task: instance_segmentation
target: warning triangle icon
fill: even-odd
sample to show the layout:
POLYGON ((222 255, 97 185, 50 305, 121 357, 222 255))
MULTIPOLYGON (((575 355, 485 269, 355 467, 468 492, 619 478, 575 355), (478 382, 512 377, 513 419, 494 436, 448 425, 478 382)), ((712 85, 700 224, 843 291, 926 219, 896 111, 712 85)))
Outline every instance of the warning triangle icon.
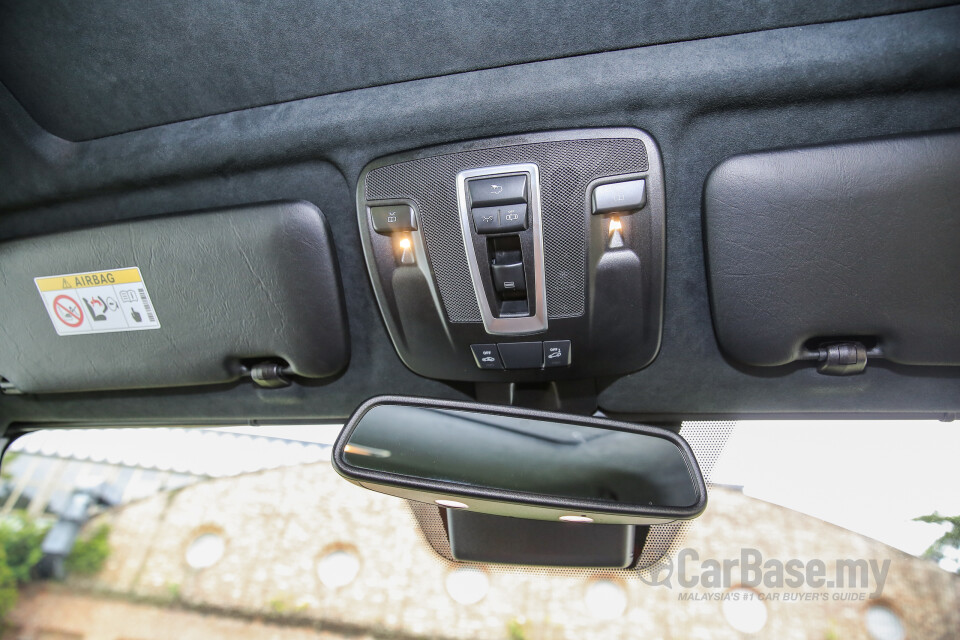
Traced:
POLYGON ((61 287, 62 289, 73 288, 72 286, 66 278, 62 278, 62 283, 61 287))

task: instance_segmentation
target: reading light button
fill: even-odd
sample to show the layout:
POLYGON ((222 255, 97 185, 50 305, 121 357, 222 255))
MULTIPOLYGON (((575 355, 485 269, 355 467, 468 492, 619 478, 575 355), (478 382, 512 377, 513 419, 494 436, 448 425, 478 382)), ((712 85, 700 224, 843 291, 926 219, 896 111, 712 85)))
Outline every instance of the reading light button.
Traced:
POLYGON ((646 194, 645 189, 645 180, 640 179, 601 185, 596 187, 593 192, 592 203, 592 214, 602 214, 616 212, 629 213, 639 210, 645 205, 646 194))
POLYGON ((408 205, 402 204, 397 205, 381 206, 371 206, 370 210, 374 230, 379 233, 386 234, 399 231, 409 231, 417 228, 412 208, 408 205))

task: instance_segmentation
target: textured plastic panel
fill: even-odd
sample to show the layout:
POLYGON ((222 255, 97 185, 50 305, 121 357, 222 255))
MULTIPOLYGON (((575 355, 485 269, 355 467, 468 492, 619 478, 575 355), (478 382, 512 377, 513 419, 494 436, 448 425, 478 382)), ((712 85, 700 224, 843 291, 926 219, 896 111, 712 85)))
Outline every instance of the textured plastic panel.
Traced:
POLYGON ((720 345, 730 357, 750 365, 773 366, 794 361, 811 338, 860 336, 877 339, 885 358, 905 365, 960 365, 960 131, 741 155, 722 162, 708 177, 703 201, 714 324, 720 345))
POLYGON ((420 214, 425 246, 433 266, 437 285, 450 322, 479 322, 481 317, 469 274, 456 200, 456 173, 469 168, 531 162, 538 164, 540 173, 548 318, 576 317, 583 314, 585 301, 587 237, 583 209, 583 199, 587 184, 600 177, 647 171, 647 154, 643 142, 637 139, 605 139, 599 138, 506 146, 416 159, 373 169, 366 176, 366 197, 369 201, 403 199, 415 201, 420 214))
POLYGON ((14 241, 0 245, 0 295, 15 304, 5 304, 0 349, 0 373, 21 391, 36 393, 187 386, 229 382, 241 376, 243 362, 280 358, 288 363, 293 374, 313 378, 331 376, 347 365, 349 346, 338 269, 325 219, 316 207, 306 202, 282 202, 157 218, 14 241), (138 266, 160 323, 160 329, 58 336, 34 283, 36 277, 114 269, 138 266))

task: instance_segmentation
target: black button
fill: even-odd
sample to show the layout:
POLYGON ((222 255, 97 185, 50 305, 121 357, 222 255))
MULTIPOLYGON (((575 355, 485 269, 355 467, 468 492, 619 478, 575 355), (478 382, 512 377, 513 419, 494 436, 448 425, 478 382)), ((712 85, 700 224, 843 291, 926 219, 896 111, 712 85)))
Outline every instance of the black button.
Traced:
POLYGON ((543 350, 542 342, 519 342, 515 343, 497 343, 505 369, 538 369, 542 368, 543 350))
POLYGON ((472 214, 476 230, 478 234, 500 233, 521 231, 527 228, 527 204, 515 204, 513 205, 503 205, 491 207, 473 207, 472 214))
POLYGON ((400 204, 401 205, 377 206, 370 207, 371 216, 374 230, 379 233, 390 233, 400 231, 409 231, 417 229, 412 208, 408 205, 400 204))
POLYGON ((510 176, 476 179, 467 182, 473 206, 487 206, 517 203, 522 203, 526 201, 526 175, 510 176))
POLYGON ((563 367, 571 365, 571 341, 567 340, 559 341, 544 341, 543 346, 544 367, 563 367))
POLYGON ((616 212, 628 213, 641 209, 645 203, 645 180, 641 179, 596 186, 593 193, 593 214, 600 214, 616 212))
POLYGON ((513 205, 506 205, 498 207, 500 215, 500 232, 506 232, 521 231, 527 228, 527 204, 515 204, 513 205))
POLYGON ((491 265, 494 284, 497 291, 502 292, 517 292, 526 291, 524 268, 522 263, 502 265, 491 265))
POLYGON ((473 208, 472 213, 477 234, 498 233, 500 229, 499 207, 486 207, 484 208, 473 208))
POLYGON ((503 365, 499 353, 495 344, 476 344, 470 346, 477 365, 480 369, 503 369, 503 365))

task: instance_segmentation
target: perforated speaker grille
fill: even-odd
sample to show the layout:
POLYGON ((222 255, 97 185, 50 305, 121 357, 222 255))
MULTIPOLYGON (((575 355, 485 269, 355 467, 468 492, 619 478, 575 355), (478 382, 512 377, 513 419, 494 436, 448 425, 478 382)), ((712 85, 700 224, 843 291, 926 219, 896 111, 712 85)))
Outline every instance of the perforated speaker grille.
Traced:
POLYGON ((555 141, 474 150, 407 161, 374 169, 366 175, 365 192, 367 200, 406 199, 414 201, 419 213, 425 247, 448 318, 452 322, 481 322, 481 317, 471 281, 461 232, 456 195, 456 175, 463 169, 527 162, 537 163, 540 172, 545 278, 548 318, 575 317, 584 313, 586 277, 586 220, 584 206, 587 185, 596 178, 647 171, 648 163, 646 150, 641 140, 616 138, 555 141))
MULTIPOLYGON (((689 528, 697 526, 697 520, 691 520, 651 526, 639 559, 634 568, 618 570, 602 570, 603 575, 624 578, 636 578, 655 579, 657 573, 666 565, 673 562, 673 557, 679 550, 689 528)), ((694 453, 706 481, 709 495, 712 470, 736 423, 716 421, 712 422, 684 422, 680 433, 686 439, 694 453)), ((453 559, 439 508, 433 505, 415 502, 408 502, 426 541, 436 553, 437 560, 453 567, 459 565, 453 559)), ((590 575, 598 570, 587 568, 521 567, 494 564, 483 566, 490 572, 519 572, 553 575, 590 575)))

